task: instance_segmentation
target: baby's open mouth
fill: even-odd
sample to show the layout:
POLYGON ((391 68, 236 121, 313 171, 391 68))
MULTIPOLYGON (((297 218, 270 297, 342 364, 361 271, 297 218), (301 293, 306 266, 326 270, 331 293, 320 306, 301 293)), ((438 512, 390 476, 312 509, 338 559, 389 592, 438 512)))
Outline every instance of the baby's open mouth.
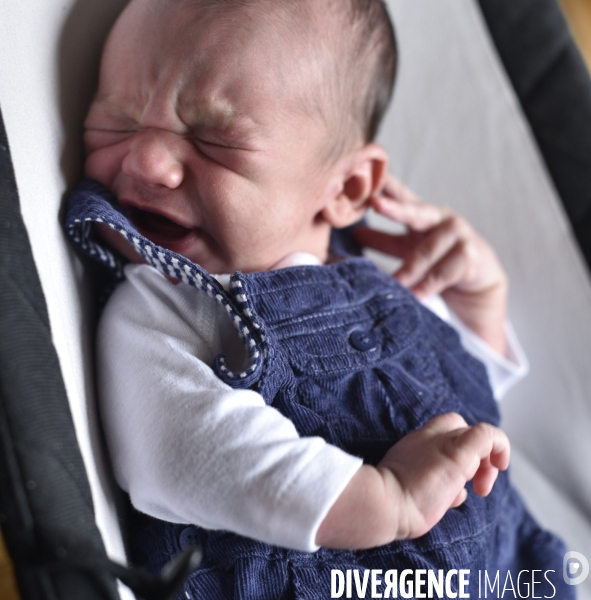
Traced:
POLYGON ((166 242, 178 241, 190 234, 192 230, 177 223, 161 215, 133 207, 127 206, 125 210, 128 217, 139 230, 143 234, 152 241, 160 245, 166 242))

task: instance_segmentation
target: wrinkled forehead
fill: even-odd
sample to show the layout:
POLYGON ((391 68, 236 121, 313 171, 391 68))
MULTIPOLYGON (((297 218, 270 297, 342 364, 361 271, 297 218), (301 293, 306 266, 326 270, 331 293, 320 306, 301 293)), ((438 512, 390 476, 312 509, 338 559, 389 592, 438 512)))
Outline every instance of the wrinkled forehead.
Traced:
POLYGON ((298 68, 315 59, 315 37, 311 31, 314 19, 309 18, 312 13, 304 9, 305 2, 286 3, 263 0, 241 3, 228 9, 227 2, 206 0, 132 0, 115 25, 108 40, 103 57, 104 75, 108 78, 112 71, 119 76, 127 69, 130 78, 139 70, 144 71, 143 75, 157 79, 157 75, 173 65, 179 78, 190 77, 194 70, 223 69, 227 70, 244 69, 253 77, 253 84, 268 74, 278 79, 283 89, 297 79, 298 68))
POLYGON ((101 123, 104 116, 121 124, 162 127, 181 132, 210 127, 240 139, 272 136, 277 137, 303 119, 316 121, 319 135, 327 136, 323 91, 326 86, 326 53, 319 51, 314 27, 304 14, 277 7, 282 0, 257 0, 237 9, 221 10, 217 8, 225 0, 132 0, 115 25, 107 41, 101 64, 99 87, 87 119, 87 128, 101 123))

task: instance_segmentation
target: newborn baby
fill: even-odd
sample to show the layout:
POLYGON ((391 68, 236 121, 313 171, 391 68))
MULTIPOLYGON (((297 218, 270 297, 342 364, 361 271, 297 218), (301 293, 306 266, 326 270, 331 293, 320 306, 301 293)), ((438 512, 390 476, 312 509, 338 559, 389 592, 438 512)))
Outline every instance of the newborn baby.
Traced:
MULTIPOLYGON (((516 575, 523 570, 558 573, 564 549, 560 541, 536 525, 507 481, 509 442, 497 425, 498 413, 483 366, 463 350, 456 333, 423 306, 401 284, 360 258, 338 256, 330 247, 331 231, 358 222, 370 205, 422 233, 406 237, 405 264, 397 277, 421 296, 440 291, 463 322, 501 354, 506 353, 504 276, 488 246, 463 222, 448 211, 421 203, 386 175, 387 155, 372 141, 392 92, 396 61, 394 35, 384 6, 377 0, 132 0, 114 27, 103 53, 99 88, 86 120, 87 180, 72 195, 66 227, 75 243, 110 267, 121 280, 104 310, 98 336, 100 404, 116 477, 142 515, 134 519, 131 544, 137 560, 156 572, 185 544, 199 539, 206 555, 179 597, 212 598, 330 597, 331 569, 382 569, 385 589, 403 569, 471 570, 469 589, 475 593, 480 568, 516 575)), ((570 599, 571 589, 550 575, 535 590, 570 599)), ((448 584, 457 593, 459 579, 448 584)))

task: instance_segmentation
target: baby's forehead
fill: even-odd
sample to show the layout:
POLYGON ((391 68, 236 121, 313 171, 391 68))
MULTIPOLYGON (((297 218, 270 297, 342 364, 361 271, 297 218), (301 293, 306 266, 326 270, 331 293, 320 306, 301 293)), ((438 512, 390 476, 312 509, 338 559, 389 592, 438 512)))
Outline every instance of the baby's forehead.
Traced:
POLYGON ((257 140, 279 135, 283 129, 302 119, 315 121, 327 139, 337 138, 340 131, 334 117, 339 112, 334 99, 334 68, 314 30, 320 26, 319 21, 312 27, 307 20, 310 15, 277 8, 281 0, 268 10, 263 0, 248 6, 224 11, 207 6, 207 1, 175 0, 133 0, 114 27, 107 43, 103 57, 98 93, 87 118, 87 126, 92 127, 99 115, 106 115, 116 126, 128 121, 131 126, 162 126, 181 134, 211 128, 223 134, 224 142, 257 146, 257 140))
MULTIPOLYGON (((254 0, 244 2, 215 0, 132 0, 113 28, 104 56, 111 50, 111 59, 103 62, 108 76, 110 71, 120 74, 126 67, 126 61, 120 58, 133 56, 135 65, 146 68, 156 75, 163 63, 177 60, 187 78, 196 67, 203 73, 211 62, 211 68, 219 68, 219 61, 215 60, 221 53, 225 59, 225 66, 229 70, 253 57, 258 58, 257 74, 253 74, 253 86, 257 85, 256 79, 273 71, 283 87, 293 93, 308 92, 310 87, 321 87, 326 79, 322 63, 326 61, 326 51, 322 51, 317 29, 327 25, 318 23, 314 11, 304 9, 307 2, 254 0)), ((231 112, 231 108, 221 107, 222 112, 231 112)), ((154 86, 159 79, 153 76, 154 86)))
POLYGON ((146 48, 153 44, 159 33, 166 31, 181 38, 190 39, 192 31, 201 23, 206 22, 208 31, 223 33, 223 43, 239 40, 244 45, 253 40, 266 42, 269 52, 300 55, 305 51, 315 51, 317 60, 326 57, 326 43, 342 33, 342 10, 329 9, 333 5, 332 0, 132 0, 121 18, 126 21, 128 33, 132 35, 140 28, 148 33, 138 41, 146 48))

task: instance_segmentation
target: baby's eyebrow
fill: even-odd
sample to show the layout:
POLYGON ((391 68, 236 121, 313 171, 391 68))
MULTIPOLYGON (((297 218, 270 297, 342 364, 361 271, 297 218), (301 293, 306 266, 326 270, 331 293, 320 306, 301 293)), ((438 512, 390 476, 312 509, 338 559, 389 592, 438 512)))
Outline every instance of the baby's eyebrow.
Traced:
POLYGON ((134 118, 133 109, 133 102, 129 101, 113 101, 110 96, 104 95, 101 96, 97 95, 92 102, 89 112, 86 117, 85 123, 91 118, 95 116, 97 109, 100 114, 124 125, 131 127, 136 125, 138 121, 134 118))
POLYGON ((255 129, 255 124, 252 119, 241 113, 228 99, 212 99, 207 101, 189 102, 178 102, 177 113, 181 121, 192 131, 213 131, 231 139, 247 139, 253 136, 255 129))
POLYGON ((192 128, 199 127, 212 127, 225 129, 232 125, 238 118, 239 114, 233 104, 227 100, 215 99, 204 102, 185 102, 179 101, 177 111, 180 118, 186 125, 192 128))
MULTIPOLYGON (((253 120, 240 112, 228 99, 210 99, 195 101, 182 101, 178 99, 173 111, 167 113, 171 116, 176 115, 168 126, 180 133, 188 134, 211 133, 231 144, 235 144, 242 147, 249 147, 257 129, 256 124, 253 120)), ((120 126, 131 128, 137 127, 142 120, 138 107, 142 105, 131 98, 112 97, 106 94, 102 96, 96 96, 85 122, 86 126, 92 118, 94 109, 98 109, 101 115, 105 116, 120 126)))

